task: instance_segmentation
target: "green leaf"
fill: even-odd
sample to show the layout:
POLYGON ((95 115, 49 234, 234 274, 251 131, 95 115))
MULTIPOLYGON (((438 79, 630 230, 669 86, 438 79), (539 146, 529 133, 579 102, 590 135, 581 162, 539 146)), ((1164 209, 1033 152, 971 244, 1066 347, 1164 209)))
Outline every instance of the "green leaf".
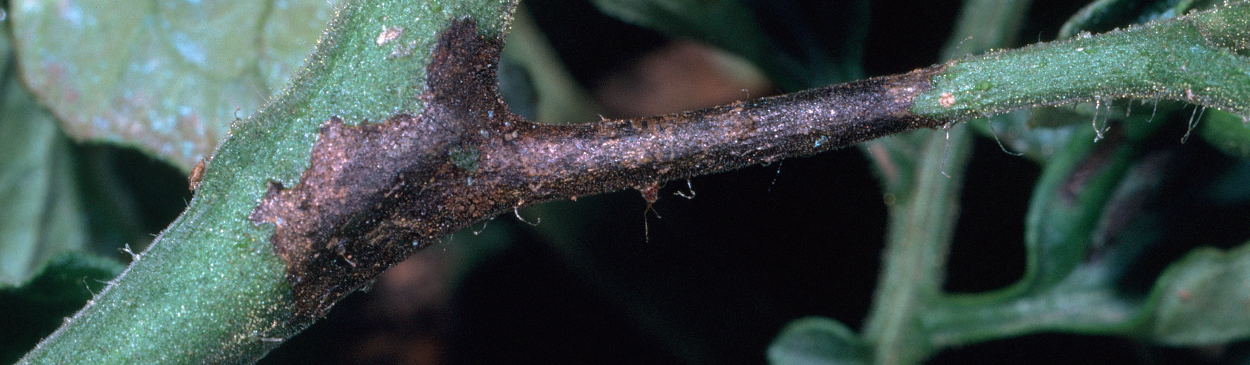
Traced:
POLYGON ((1057 37, 1059 39, 1065 39, 1077 35, 1080 31, 1093 32, 1106 32, 1126 24, 1130 24, 1134 15, 1140 10, 1136 8, 1141 5, 1142 1, 1136 0, 1097 0, 1090 3, 1074 14, 1061 28, 1057 37))
POLYGON ((1153 151, 1143 155, 1142 137, 1162 123, 1137 123, 1137 132, 1114 129, 1107 132, 1107 139, 1093 144, 1093 129, 1078 129, 1067 147, 1046 165, 1032 201, 1026 235, 1029 268, 1022 279, 1012 287, 989 293, 949 296, 924 317, 935 342, 945 346, 957 346, 979 341, 1042 331, 1065 331, 1089 334, 1130 333, 1142 326, 1142 295, 1124 289, 1124 273, 1137 268, 1145 250, 1160 241, 1156 212, 1150 210, 1178 169, 1171 158, 1176 151, 1153 151))
POLYGON ((1099 142, 1094 141, 1097 133, 1091 128, 1078 128, 1067 144, 1046 164, 1035 188, 1026 219, 1025 243, 1027 252, 1027 267, 1025 275, 1017 285, 1022 294, 1042 291, 1063 280, 1087 257, 1092 235, 1113 192, 1119 185, 1129 167, 1140 153, 1139 142, 1164 123, 1133 123, 1114 127, 1105 133, 1106 139, 1099 142))
POLYGON ((1219 344, 1250 336, 1250 311, 1246 311, 1246 304, 1250 302, 1250 258, 1250 245, 1244 245, 1236 249, 1226 252, 1210 248, 1197 249, 1180 261, 1171 265, 1159 281, 1153 293, 1159 300, 1154 314, 1154 325, 1151 333, 1158 342, 1169 345, 1188 346, 1219 344))
POLYGON ((57 252, 83 250, 88 240, 86 218, 83 214, 76 179, 74 157, 68 140, 59 130, 55 119, 45 109, 38 105, 16 79, 10 76, 4 86, 3 102, 0 106, 0 284, 14 284, 25 281, 33 270, 57 252))
POLYGON ((256 110, 281 87, 308 54, 331 14, 332 0, 286 0, 237 2, 224 0, 157 2, 96 0, 47 1, 43 0, 16 0, 9 7, 23 79, 63 122, 69 134, 79 140, 106 141, 140 148, 187 171, 222 141, 231 122, 256 110))
MULTIPOLYGON (((1036 109, 1023 111, 1017 111, 991 117, 974 119, 967 122, 974 131, 983 136, 993 139, 1007 153, 1021 155, 1036 162, 1044 162, 1052 157, 1066 145, 1074 131, 1072 127, 1049 128, 1035 128, 1031 126, 1032 121, 1040 114, 1046 114, 1036 109)), ((1071 119, 1064 119, 1071 123, 1071 119)))
POLYGON ((857 365, 870 363, 871 353, 865 343, 850 329, 838 321, 821 317, 809 317, 796 320, 786 326, 767 350, 769 362, 774 365, 857 365))
POLYGON ((1089 32, 1098 33, 1110 31, 1131 24, 1139 24, 1151 21, 1172 18, 1194 9, 1202 9, 1212 7, 1220 2, 1208 0, 1098 0, 1087 5, 1071 17, 1061 28, 1057 38, 1064 39, 1075 36, 1082 32, 1089 32))
POLYGON ((553 124, 583 123, 600 120, 600 108, 588 92, 581 87, 566 69, 553 48, 532 18, 526 7, 521 6, 518 10, 502 54, 499 72, 501 93, 508 106, 516 113, 534 121, 553 124))
POLYGON ((996 293, 949 298, 920 315, 923 328, 935 347, 958 347, 980 342, 1047 331, 1092 334, 1131 334, 1140 325, 1141 302, 1120 297, 1109 281, 1106 262, 1095 262, 1076 268, 1062 281, 1046 290, 1026 296, 1004 298, 996 293))
POLYGON ((6 313, 4 320, 0 320, 0 363, 11 363, 35 345, 38 340, 48 335, 62 323, 65 318, 79 309, 104 287, 105 283, 121 272, 124 266, 115 261, 83 253, 65 253, 53 257, 40 268, 38 274, 20 286, 9 286, 0 284, 0 312, 6 313))
POLYGON ((1198 130, 1203 139, 1215 147, 1230 155, 1244 157, 1250 157, 1250 125, 1246 124, 1243 118, 1226 112, 1215 110, 1207 110, 1204 117, 1200 122, 1198 130))

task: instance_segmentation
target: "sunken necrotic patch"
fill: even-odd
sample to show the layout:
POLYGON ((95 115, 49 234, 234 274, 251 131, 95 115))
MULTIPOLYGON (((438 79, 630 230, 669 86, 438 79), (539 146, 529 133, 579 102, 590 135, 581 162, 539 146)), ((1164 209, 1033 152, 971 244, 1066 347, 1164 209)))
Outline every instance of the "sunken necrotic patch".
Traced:
POLYGON ((275 182, 250 217, 253 222, 273 224, 275 251, 289 263, 287 277, 295 298, 295 321, 307 321, 322 316, 332 304, 426 244, 474 222, 522 205, 623 189, 776 161, 789 156, 809 155, 908 130, 937 127, 949 122, 919 117, 909 112, 913 97, 931 89, 930 78, 944 70, 944 66, 701 110, 651 117, 573 125, 544 125, 531 123, 509 112, 498 94, 495 69, 503 40, 482 38, 471 20, 454 22, 437 41, 427 73, 424 111, 418 115, 394 115, 382 123, 349 127, 338 117, 328 117, 299 185, 287 188, 275 182))
POLYGON ((481 37, 473 20, 454 21, 436 43, 427 72, 426 90, 421 97, 427 106, 421 115, 394 115, 383 123, 348 126, 338 117, 331 117, 320 129, 321 138, 312 150, 310 168, 304 172, 298 185, 288 188, 272 181, 264 199, 249 217, 253 222, 272 224, 275 228, 272 239, 276 253, 288 262, 287 278, 294 294, 295 321, 308 321, 324 315, 332 304, 420 248, 456 228, 465 221, 472 222, 500 204, 491 199, 481 198, 457 176, 471 173, 465 166, 475 166, 477 134, 469 132, 489 125, 487 115, 512 118, 497 96, 494 65, 502 46, 502 40, 481 37), (429 202, 456 202, 446 207, 429 202), (463 195, 458 199, 445 199, 452 193, 463 195))

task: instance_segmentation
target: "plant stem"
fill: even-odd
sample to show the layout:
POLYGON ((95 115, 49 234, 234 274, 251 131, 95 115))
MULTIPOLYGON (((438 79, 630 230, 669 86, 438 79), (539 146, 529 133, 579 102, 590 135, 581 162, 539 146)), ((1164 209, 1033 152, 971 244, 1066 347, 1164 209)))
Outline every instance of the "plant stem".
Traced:
POLYGON ((690 112, 652 117, 574 125, 537 125, 511 113, 497 95, 493 67, 503 42, 479 37, 473 22, 458 22, 443 34, 427 74, 426 110, 420 115, 398 114, 383 123, 350 127, 334 116, 321 129, 322 137, 313 149, 311 166, 291 189, 275 182, 251 219, 276 225, 273 241, 278 253, 291 264, 288 273, 297 305, 296 316, 305 319, 319 317, 336 301, 423 246, 472 223, 527 204, 650 185, 665 181, 768 163, 784 157, 819 153, 906 130, 940 126, 944 122, 910 115, 908 100, 929 88, 927 79, 942 68, 938 67, 690 112))
MULTIPOLYGON (((538 125, 513 115, 498 97, 495 69, 515 2, 483 0, 428 2, 396 0, 347 2, 292 85, 257 115, 232 126, 231 135, 209 162, 199 189, 188 210, 102 294, 25 358, 21 363, 234 363, 255 360, 320 317, 336 302, 425 245, 477 221, 526 204, 634 187, 826 151, 904 131, 941 126, 959 119, 1028 106, 1089 98, 1134 82, 1105 73, 1072 85, 1038 85, 1057 97, 1008 88, 978 88, 984 82, 1001 85, 1005 76, 990 67, 1012 70, 1018 61, 995 66, 999 54, 911 72, 702 110, 655 117, 572 125, 538 125), (933 89, 932 78, 941 78, 940 89, 933 89)), ((881 354, 906 350, 879 362, 910 363, 927 354, 928 343, 915 341, 914 316, 938 290, 960 180, 945 178, 942 171, 959 176, 969 143, 956 127, 950 157, 943 158, 946 140, 929 136, 917 184, 891 238, 900 245, 887 263, 887 287, 878 302, 898 303, 868 326, 881 354)), ((1193 16, 1187 23, 1201 34, 1161 38, 1169 42, 1203 41, 1243 48, 1250 6, 1242 5, 1230 16, 1193 16)), ((1183 98, 1244 111, 1226 98, 1242 91, 1187 90, 1183 98)), ((1025 49, 1026 57, 1056 57, 1083 42, 1025 49)), ((1148 95, 1174 99, 1185 84, 1148 95)), ((1122 33, 1158 35, 1152 29, 1122 33)), ((1235 86, 1216 82, 1210 88, 1235 86)))
MULTIPOLYGON (((911 99, 928 88, 929 77, 941 67, 698 111, 663 116, 577 125, 538 125, 511 114, 498 96, 495 75, 506 21, 480 30, 478 19, 508 18, 512 5, 485 2, 486 14, 455 18, 434 34, 419 81, 421 93, 396 105, 371 108, 396 111, 379 123, 366 122, 374 110, 341 110, 343 99, 319 100, 345 90, 314 91, 320 86, 354 87, 326 81, 339 73, 375 78, 350 50, 359 46, 367 54, 377 53, 376 29, 355 23, 373 21, 404 6, 361 2, 349 3, 319 51, 293 88, 255 117, 235 125, 232 136, 209 163, 199 190, 189 209, 98 298, 22 361, 26 363, 93 363, 244 362, 255 360, 323 315, 338 301, 421 247, 478 220, 531 203, 627 188, 769 162, 788 156, 812 154, 911 129, 939 126, 944 122, 910 115, 911 99), (298 158, 300 149, 309 151, 305 160, 298 158), (299 170, 298 180, 287 174, 299 170)), ((382 51, 380 67, 391 65, 382 51)))

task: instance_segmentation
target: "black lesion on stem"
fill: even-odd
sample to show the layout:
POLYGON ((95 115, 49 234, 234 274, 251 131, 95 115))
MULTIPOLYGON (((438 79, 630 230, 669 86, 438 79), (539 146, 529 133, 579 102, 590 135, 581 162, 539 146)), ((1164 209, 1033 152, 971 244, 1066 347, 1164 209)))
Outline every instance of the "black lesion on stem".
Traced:
POLYGON ((254 222, 273 224, 275 252, 288 261, 288 279, 294 298, 294 322, 310 321, 324 315, 333 303, 429 243, 475 222, 528 204, 637 187, 831 150, 902 131, 941 126, 944 122, 910 114, 911 98, 930 88, 929 80, 942 66, 907 73, 677 114, 575 125, 535 124, 511 113, 498 94, 495 71, 503 40, 482 38, 472 20, 455 21, 440 37, 427 70, 424 111, 419 115, 395 115, 384 122, 351 127, 336 117, 328 117, 299 185, 287 188, 275 182, 250 217, 254 222))

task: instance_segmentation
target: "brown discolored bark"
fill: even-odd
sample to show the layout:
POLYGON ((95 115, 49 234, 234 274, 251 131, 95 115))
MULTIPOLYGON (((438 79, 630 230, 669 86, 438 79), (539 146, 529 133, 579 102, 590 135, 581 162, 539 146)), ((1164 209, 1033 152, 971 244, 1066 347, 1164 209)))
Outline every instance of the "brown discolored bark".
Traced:
POLYGON ((911 98, 931 88, 929 80, 942 66, 889 76, 678 114, 576 125, 546 125, 533 123, 511 113, 498 94, 495 71, 503 40, 480 37, 473 20, 455 21, 440 37, 427 70, 424 111, 418 115, 396 115, 383 122, 352 127, 329 115, 311 155, 311 165, 294 188, 272 183, 263 201, 249 217, 255 222, 275 225, 274 250, 288 262, 288 276, 296 306, 294 321, 310 321, 325 314, 333 303, 436 239, 472 223, 523 205, 653 184, 657 182, 717 172, 850 146, 867 140, 912 129, 940 127, 944 122, 910 114, 911 98))

